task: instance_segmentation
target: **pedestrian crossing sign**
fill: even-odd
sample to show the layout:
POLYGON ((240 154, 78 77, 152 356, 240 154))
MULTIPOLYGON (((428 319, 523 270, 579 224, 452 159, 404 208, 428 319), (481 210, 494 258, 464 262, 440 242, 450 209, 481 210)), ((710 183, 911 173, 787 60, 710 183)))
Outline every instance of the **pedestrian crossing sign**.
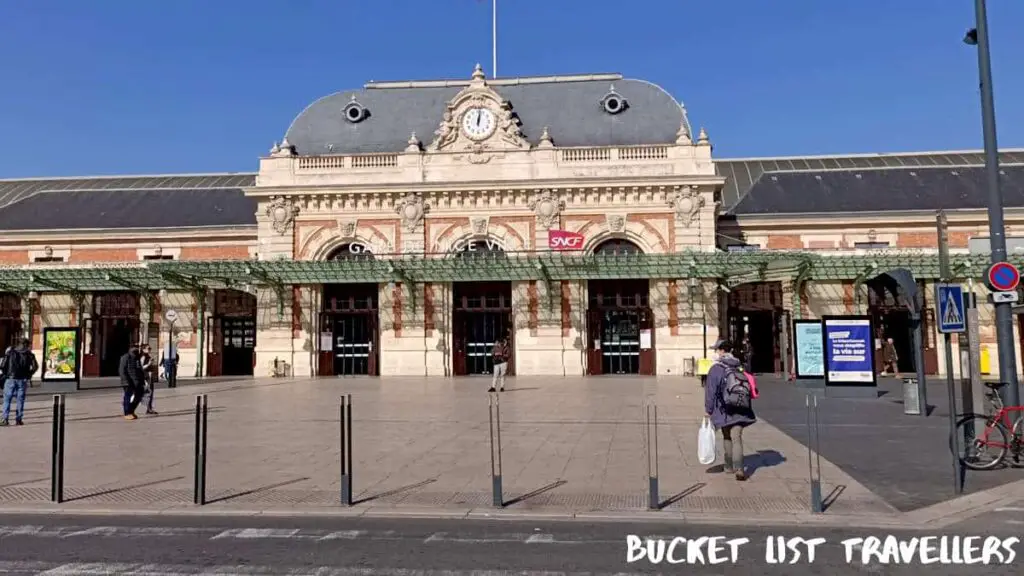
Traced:
POLYGON ((938 305, 939 320, 938 327, 940 333, 962 333, 966 331, 964 296, 962 286, 958 284, 938 284, 936 288, 936 301, 938 305))

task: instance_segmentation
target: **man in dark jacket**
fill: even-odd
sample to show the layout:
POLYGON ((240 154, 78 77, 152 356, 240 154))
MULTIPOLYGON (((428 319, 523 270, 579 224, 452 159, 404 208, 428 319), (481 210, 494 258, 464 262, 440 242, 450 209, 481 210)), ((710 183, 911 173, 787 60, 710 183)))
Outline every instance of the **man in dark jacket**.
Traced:
POLYGON ((134 343, 127 353, 122 356, 119 363, 119 374, 124 393, 123 398, 124 419, 133 420, 137 419, 135 412, 142 398, 145 388, 145 375, 141 365, 140 354, 140 347, 134 343))
POLYGON ((731 373, 745 380, 746 376, 741 372, 741 362, 732 353, 732 344, 726 340, 720 340, 712 347, 718 357, 708 373, 705 389, 705 411, 714 426, 722 431, 724 458, 724 468, 727 473, 734 473, 737 480, 742 481, 746 480, 742 439, 743 429, 757 421, 752 408, 740 409, 726 405, 725 398, 726 383, 731 373))
POLYGON ((0 417, 0 426, 8 426, 10 408, 13 398, 17 399, 16 417, 15 421, 16 425, 23 425, 24 408, 27 389, 31 378, 39 367, 36 359, 30 348, 31 344, 28 339, 22 339, 16 348, 8 350, 4 356, 0 368, 3 372, 5 379, 4 385, 2 417, 0 417))

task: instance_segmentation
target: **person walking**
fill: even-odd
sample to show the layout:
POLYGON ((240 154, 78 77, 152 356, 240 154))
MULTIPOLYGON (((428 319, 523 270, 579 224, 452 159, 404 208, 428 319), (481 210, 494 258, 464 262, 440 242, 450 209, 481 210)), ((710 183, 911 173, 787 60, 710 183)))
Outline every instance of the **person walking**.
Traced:
POLYGON ((741 370, 741 361, 732 354, 734 348, 728 340, 718 340, 713 347, 716 357, 715 363, 709 371, 705 388, 705 413, 713 425, 723 433, 724 469, 727 473, 734 474, 737 481, 745 481, 747 476, 744 464, 744 456, 742 438, 744 429, 757 421, 752 408, 752 391, 748 380, 741 370))
POLYGON ((744 336, 741 344, 739 357, 742 362, 744 371, 753 374, 753 348, 748 336, 744 336))
POLYGON ((497 391, 504 391, 505 377, 507 372, 510 353, 507 336, 502 336, 495 344, 492 352, 493 360, 493 369, 492 384, 488 392, 494 392, 497 386, 497 391))
POLYGON ((146 415, 159 415, 153 408, 154 401, 156 378, 156 366, 153 358, 151 354, 151 347, 147 344, 141 347, 140 356, 140 363, 144 375, 145 393, 148 397, 146 415))
POLYGON ((884 374, 890 371, 897 379, 899 378, 898 359, 898 355, 892 338, 887 338, 883 346, 882 354, 883 364, 882 373, 884 374))
POLYGON ((168 384, 168 388, 176 388, 176 375, 179 358, 173 343, 168 343, 163 352, 160 363, 164 371, 164 376, 168 384))
POLYGON ((133 420, 137 419, 135 412, 141 401, 144 392, 145 378, 141 365, 140 356, 140 347, 136 344, 132 344, 128 352, 123 355, 119 362, 119 374, 123 390, 123 411, 125 420, 133 420))
POLYGON ((39 368, 37 360, 31 349, 31 344, 29 340, 23 338, 15 349, 8 348, 0 367, 4 376, 4 387, 2 415, 0 419, 0 426, 8 426, 12 400, 16 400, 15 425, 24 425, 24 408, 27 390, 31 378, 39 368))

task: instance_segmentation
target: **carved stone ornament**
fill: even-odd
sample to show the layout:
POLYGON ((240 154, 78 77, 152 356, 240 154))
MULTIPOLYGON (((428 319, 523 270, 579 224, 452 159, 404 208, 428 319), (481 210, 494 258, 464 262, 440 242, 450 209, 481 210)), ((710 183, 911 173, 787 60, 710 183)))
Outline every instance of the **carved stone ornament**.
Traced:
POLYGON ((396 213, 400 216, 402 224, 405 230, 410 232, 414 231, 421 222, 429 208, 423 201, 421 197, 414 193, 409 193, 402 199, 396 203, 396 213))
POLYGON ((281 197, 277 197, 272 199, 265 211, 266 216, 270 219, 274 231, 281 235, 285 234, 293 223, 299 211, 299 207, 289 199, 281 197))
POLYGON ((676 220, 685 227, 689 227, 697 217, 700 211, 705 206, 705 198, 697 189, 691 186, 683 186, 675 190, 669 200, 669 206, 673 208, 676 220))
POLYGON ((565 203, 549 190, 544 190, 529 202, 529 208, 534 211, 540 225, 544 229, 550 229, 556 223, 561 212, 565 207, 565 203))
POLYGON ((606 222, 610 233, 620 233, 624 232, 626 223, 626 216, 622 214, 606 214, 606 222))
POLYGON ((461 152, 471 152, 467 159, 474 163, 484 163, 490 160, 487 153, 512 149, 528 150, 530 146, 524 135, 518 120, 512 111, 512 104, 488 86, 481 67, 477 66, 473 74, 471 83, 448 102, 438 128, 434 133, 434 139, 427 148, 428 152, 446 151, 461 152), (489 110, 495 117, 497 125, 492 134, 480 141, 474 141, 466 137, 461 137, 460 121, 465 112, 475 108, 483 108, 489 110))
POLYGON ((355 236, 357 228, 357 220, 338 220, 338 226, 339 232, 343 238, 351 238, 355 236))
POLYGON ((483 236, 488 233, 489 225, 489 217, 471 217, 470 220, 472 233, 477 236, 483 236))

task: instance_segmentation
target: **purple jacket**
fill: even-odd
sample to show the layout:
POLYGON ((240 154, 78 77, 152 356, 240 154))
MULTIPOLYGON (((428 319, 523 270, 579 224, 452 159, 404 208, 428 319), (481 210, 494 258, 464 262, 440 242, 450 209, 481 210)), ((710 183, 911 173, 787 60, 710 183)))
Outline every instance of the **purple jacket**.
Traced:
POLYGON ((730 354, 723 354, 710 369, 706 378, 705 391, 705 413, 711 415, 711 422, 717 428, 728 426, 739 425, 745 427, 756 422, 756 417, 752 410, 737 411, 726 407, 723 398, 724 378, 727 366, 738 370, 741 366, 740 360, 730 354))

